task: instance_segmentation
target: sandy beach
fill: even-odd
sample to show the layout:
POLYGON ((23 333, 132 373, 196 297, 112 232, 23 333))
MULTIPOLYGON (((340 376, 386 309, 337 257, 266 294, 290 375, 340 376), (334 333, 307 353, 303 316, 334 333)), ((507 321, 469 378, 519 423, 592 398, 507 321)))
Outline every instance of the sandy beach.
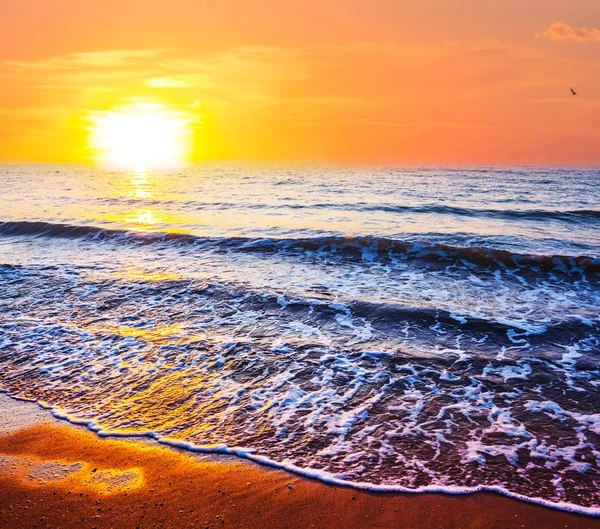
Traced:
POLYGON ((600 527, 600 520, 536 506, 493 494, 458 496, 431 494, 376 494, 322 483, 227 456, 199 455, 162 446, 154 442, 133 439, 121 440, 102 438, 87 430, 56 419, 35 404, 21 402, 0 394, 0 526, 8 528, 103 528, 200 527, 278 528, 379 527, 414 528, 553 528, 590 529, 600 527))

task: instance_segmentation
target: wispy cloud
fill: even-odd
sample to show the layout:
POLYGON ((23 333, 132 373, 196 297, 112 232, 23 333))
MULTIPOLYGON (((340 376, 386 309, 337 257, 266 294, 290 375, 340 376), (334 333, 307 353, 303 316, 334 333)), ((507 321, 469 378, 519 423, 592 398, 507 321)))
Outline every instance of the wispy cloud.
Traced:
POLYGON ((408 129, 414 129, 435 128, 442 127, 472 129, 488 129, 493 127, 489 124, 473 122, 432 121, 411 120, 373 119, 375 120, 347 120, 325 121, 307 121, 294 123, 298 127, 313 127, 318 126, 325 127, 352 126, 390 127, 408 129))
POLYGON ((542 104, 572 104, 578 101, 573 98, 564 98, 548 97, 546 98, 533 98, 527 99, 527 103, 542 104))
POLYGON ((551 25, 546 31, 538 33, 537 37, 543 37, 555 40, 573 40, 581 42, 600 41, 600 29, 583 27, 579 28, 574 28, 568 24, 563 22, 558 22, 551 25))
POLYGON ((56 57, 46 58, 30 61, 6 61, 5 65, 28 70, 43 70, 45 71, 78 69, 84 67, 111 68, 125 66, 141 59, 147 59, 156 58, 166 53, 171 50, 165 49, 148 49, 144 50, 111 50, 88 52, 78 52, 56 57))
POLYGON ((153 88, 184 88, 190 86, 189 83, 177 78, 171 77, 154 77, 146 81, 146 86, 153 88))

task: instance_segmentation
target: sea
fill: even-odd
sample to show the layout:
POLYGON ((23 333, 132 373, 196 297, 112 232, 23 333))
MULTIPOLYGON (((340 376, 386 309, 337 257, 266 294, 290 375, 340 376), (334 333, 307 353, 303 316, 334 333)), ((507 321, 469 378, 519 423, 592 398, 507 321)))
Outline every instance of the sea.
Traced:
POLYGON ((164 444, 206 452, 227 453, 333 483, 377 491, 465 493, 487 490, 555 508, 600 516, 600 169, 594 168, 520 167, 330 167, 230 163, 198 165, 170 171, 107 172, 88 166, 0 165, 0 389, 12 396, 36 402, 69 422, 86 425, 101 436, 149 436, 164 444))

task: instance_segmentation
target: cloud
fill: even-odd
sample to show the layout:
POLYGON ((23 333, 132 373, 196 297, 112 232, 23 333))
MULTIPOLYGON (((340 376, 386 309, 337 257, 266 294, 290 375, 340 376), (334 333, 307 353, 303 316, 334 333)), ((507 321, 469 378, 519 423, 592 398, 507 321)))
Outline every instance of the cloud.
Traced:
POLYGON ((146 83, 147 86, 153 88, 184 88, 189 86, 188 83, 179 79, 171 77, 156 77, 147 80, 146 83))
POLYGON ((448 128, 485 129, 492 128, 492 125, 488 124, 466 121, 459 122, 445 121, 404 120, 376 119, 371 120, 357 120, 315 121, 297 122, 294 126, 303 127, 312 127, 319 126, 323 127, 354 126, 358 126, 363 127, 367 126, 382 127, 389 127, 409 129, 424 128, 437 128, 441 127, 448 128))
POLYGON ((538 99, 533 98, 525 100, 529 103, 540 104, 567 104, 565 103, 571 104, 575 103, 579 100, 572 98, 563 98, 550 97, 546 98, 536 98, 538 99))
POLYGON ((47 71, 80 69, 84 67, 99 68, 97 67, 112 68, 126 66, 136 61, 155 58, 160 56, 172 50, 164 49, 149 49, 145 50, 113 50, 89 52, 79 52, 51 58, 28 61, 5 61, 5 65, 26 70, 42 70, 47 71))
POLYGON ((568 23, 558 22, 551 25, 547 30, 542 33, 538 33, 537 37, 543 37, 555 40, 573 40, 581 42, 600 41, 600 29, 596 28, 591 29, 586 27, 576 28, 571 27, 568 23))

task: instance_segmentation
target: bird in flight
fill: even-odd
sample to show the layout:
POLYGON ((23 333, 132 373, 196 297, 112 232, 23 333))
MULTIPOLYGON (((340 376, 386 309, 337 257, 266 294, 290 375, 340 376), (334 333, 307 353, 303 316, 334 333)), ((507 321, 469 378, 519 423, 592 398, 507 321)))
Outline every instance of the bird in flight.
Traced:
POLYGON ((573 96, 577 95, 577 92, 574 91, 572 87, 570 87, 571 92, 573 96))

